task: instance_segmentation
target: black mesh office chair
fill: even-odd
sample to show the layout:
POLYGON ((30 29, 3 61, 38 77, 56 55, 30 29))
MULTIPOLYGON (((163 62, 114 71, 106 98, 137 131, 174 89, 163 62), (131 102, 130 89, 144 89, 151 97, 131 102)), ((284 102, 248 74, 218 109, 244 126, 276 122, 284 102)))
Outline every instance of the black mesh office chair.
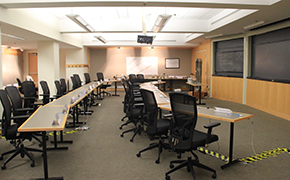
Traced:
POLYGON ((133 140, 136 135, 141 133, 142 128, 140 123, 142 122, 143 114, 143 109, 144 105, 142 97, 138 97, 136 98, 133 94, 132 86, 128 80, 123 81, 125 82, 127 87, 125 87, 127 90, 128 91, 127 98, 125 101, 126 105, 125 111, 126 115, 123 117, 126 118, 126 117, 129 119, 118 128, 120 129, 124 128, 122 127, 131 123, 134 124, 135 127, 126 131, 122 132, 121 137, 123 137, 125 133, 131 132, 134 131, 134 133, 130 141, 133 142, 133 140))
POLYGON ((61 87, 60 81, 56 80, 54 82, 57 92, 55 96, 57 98, 58 98, 64 95, 64 92, 62 86, 61 87))
POLYGON ((60 78, 60 83, 64 93, 65 95, 68 91, 68 88, 67 88, 65 79, 64 78, 60 78))
MULTIPOLYGON (((7 93, 11 102, 12 106, 13 113, 13 117, 23 115, 31 115, 34 111, 36 109, 32 108, 24 108, 23 105, 23 101, 21 96, 18 90, 15 86, 7 86, 5 89, 5 90, 7 93)), ((42 146, 42 143, 40 139, 36 137, 36 135, 40 136, 39 132, 36 132, 32 134, 32 138, 33 138, 39 142, 40 143, 39 146, 42 146)), ((19 120, 13 120, 19 125, 20 125, 27 119, 17 119, 19 120)))
POLYGON ((19 87, 19 91, 22 95, 23 93, 23 89, 21 85, 22 85, 22 83, 20 79, 18 78, 16 79, 19 87))
POLYGON ((37 98, 38 98, 34 82, 32 81, 23 81, 22 84, 23 91, 24 97, 23 96, 24 100, 24 107, 32 107, 36 109, 39 105, 43 105, 43 103, 41 102, 37 102, 37 98))
POLYGON ((209 171, 213 172, 212 178, 216 178, 216 171, 200 163, 197 155, 193 151, 199 147, 204 146, 213 142, 218 141, 218 136, 211 133, 213 128, 220 125, 220 123, 213 123, 203 126, 208 129, 207 133, 202 132, 195 129, 198 117, 197 114, 196 98, 185 93, 178 93, 174 92, 169 94, 170 98, 171 107, 173 118, 170 132, 169 143, 171 147, 175 152, 180 153, 190 152, 194 156, 194 160, 190 155, 186 160, 176 160, 170 162, 170 168, 173 168, 165 174, 167 180, 171 179, 170 178, 169 174, 183 167, 187 167, 187 171, 192 173, 193 178, 196 179, 194 171, 192 166, 196 166, 209 171), (175 163, 181 164, 175 167, 174 166, 175 163))
MULTIPOLYGON (((105 94, 111 96, 111 94, 105 91, 106 88, 111 86, 111 84, 102 84, 100 87, 100 92, 101 90, 100 94, 103 94, 103 98, 105 94)), ((98 82, 99 81, 104 81, 104 77, 102 72, 98 72, 97 75, 98 82)))
POLYGON ((87 84, 91 82, 90 76, 89 73, 84 73, 85 80, 85 84, 87 84))
POLYGON ((145 79, 144 81, 144 75, 142 74, 137 74, 137 81, 140 83, 144 83, 145 79))
POLYGON ((47 104, 48 103, 54 99, 56 98, 54 97, 50 97, 50 90, 48 85, 46 81, 40 81, 40 84, 42 88, 43 94, 40 94, 40 96, 43 96, 43 100, 42 98, 43 104, 47 104))
POLYGON ((17 122, 21 122, 29 117, 29 115, 23 115, 15 116, 11 117, 11 106, 10 101, 7 94, 5 90, 0 90, 0 99, 3 107, 2 124, 2 128, 1 135, 7 139, 5 140, 10 140, 12 141, 15 148, 14 149, 4 153, 1 154, 0 160, 3 160, 3 157, 8 154, 12 154, 4 163, 2 167, 1 167, 3 170, 6 169, 6 164, 19 154, 20 154, 22 158, 26 155, 32 161, 31 166, 31 167, 35 167, 35 162, 33 158, 27 151, 42 152, 42 150, 25 147, 24 146, 23 141, 26 139, 31 139, 32 137, 32 133, 18 133, 18 130, 19 124, 15 123, 13 125, 12 120, 17 120, 17 122))
POLYGON ((73 75, 75 78, 75 82, 77 83, 77 87, 81 87, 82 86, 82 82, 80 76, 77 74, 73 74, 73 75))
POLYGON ((153 143, 151 144, 146 148, 140 151, 137 155, 137 157, 140 157, 142 152, 153 149, 154 148, 158 148, 158 159, 154 162, 158 164, 160 161, 160 155, 164 148, 165 149, 169 149, 169 144, 165 143, 164 144, 164 139, 161 137, 163 136, 167 137, 168 132, 170 125, 170 119, 158 119, 158 108, 156 100, 153 92, 145 89, 140 89, 140 91, 142 95, 145 106, 145 113, 143 116, 144 130, 150 138, 151 139, 152 139, 157 136, 159 140, 158 141, 157 143, 153 143))

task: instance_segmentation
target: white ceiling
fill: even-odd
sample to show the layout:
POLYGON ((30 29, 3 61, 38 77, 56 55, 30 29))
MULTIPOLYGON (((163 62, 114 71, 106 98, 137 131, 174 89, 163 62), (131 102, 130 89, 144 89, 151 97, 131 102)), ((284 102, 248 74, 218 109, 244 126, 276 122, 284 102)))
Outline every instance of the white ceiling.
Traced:
POLYGON ((205 39, 205 37, 218 34, 224 36, 244 33, 247 31, 242 27, 261 20, 265 21, 264 25, 289 18, 290 16, 289 10, 290 4, 287 0, 240 0, 185 0, 181 1, 175 0, 161 0, 157 1, 151 0, 144 1, 136 0, 119 1, 105 0, 100 1, 92 0, 43 0, 39 2, 34 0, 1 0, 0 6, 4 8, 7 13, 29 12, 47 23, 49 20, 48 16, 52 16, 58 21, 57 25, 53 24, 49 27, 53 32, 56 28, 58 35, 52 36, 44 34, 40 31, 34 30, 38 27, 29 27, 30 19, 22 19, 27 23, 21 27, 21 22, 17 23, 11 23, 15 20, 6 20, 5 17, 0 17, 1 29, 2 33, 10 34, 25 38, 25 40, 20 40, 2 35, 2 45, 17 47, 24 49, 37 49, 37 41, 52 40, 60 42, 60 48, 70 48, 77 47, 75 44, 65 41, 62 36, 80 36, 83 46, 95 47, 104 46, 148 46, 147 44, 137 44, 137 36, 142 34, 145 27, 146 35, 156 36, 152 45, 157 46, 192 47, 196 46, 205 39), (169 14, 173 16, 160 33, 153 33, 151 29, 158 15, 169 14), (95 30, 92 34, 87 32, 71 20, 65 16, 68 14, 78 14, 90 24, 95 30), (94 36, 102 36, 109 42, 105 44, 94 38, 94 36))

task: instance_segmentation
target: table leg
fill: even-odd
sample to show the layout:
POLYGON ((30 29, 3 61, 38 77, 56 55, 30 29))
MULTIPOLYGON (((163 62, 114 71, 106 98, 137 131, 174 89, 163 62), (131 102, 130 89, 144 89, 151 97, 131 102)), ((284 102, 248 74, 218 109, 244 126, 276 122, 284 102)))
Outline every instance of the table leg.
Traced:
MULTIPOLYGON (((47 150, 68 150, 68 147, 58 147, 57 145, 58 141, 57 140, 57 135, 55 130, 54 133, 54 141, 51 142, 54 143, 54 147, 50 148, 47 148, 47 150)), ((60 133, 62 134, 62 130, 60 133)))
POLYGON ((56 177, 48 178, 48 172, 47 157, 46 141, 46 131, 42 131, 42 138, 43 146, 42 144, 43 150, 43 160, 44 174, 44 178, 40 178, 32 179, 30 180, 63 180, 63 177, 56 177))
POLYGON ((235 123, 231 122, 230 127, 230 137, 229 152, 229 162, 226 164, 222 166, 221 165, 221 169, 224 169, 230 166, 231 165, 235 164, 236 163, 240 161, 238 159, 234 160, 233 159, 233 148, 234 132, 234 124, 235 123))
POLYGON ((113 82, 115 83, 115 94, 111 95, 114 96, 119 96, 117 93, 117 82, 113 82))
MULTIPOLYGON (((199 103, 196 104, 200 105, 205 105, 205 103, 201 103, 201 86, 197 86, 199 87, 199 103)), ((194 94, 194 91, 193 92, 194 94)))

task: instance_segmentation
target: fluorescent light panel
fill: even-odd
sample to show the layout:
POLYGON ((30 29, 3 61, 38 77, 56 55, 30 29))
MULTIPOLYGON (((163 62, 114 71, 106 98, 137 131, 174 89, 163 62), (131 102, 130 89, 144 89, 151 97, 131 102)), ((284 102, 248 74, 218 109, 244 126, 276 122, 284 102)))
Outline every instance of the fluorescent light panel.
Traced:
POLYGON ((254 23, 249 25, 245 26, 244 27, 245 30, 250 29, 251 29, 265 23, 265 21, 258 21, 254 23))
POLYGON ((205 36, 206 39, 216 38, 217 37, 223 36, 223 34, 217 34, 215 35, 205 36))
POLYGON ((152 31, 156 33, 156 32, 160 32, 167 23, 172 16, 173 15, 164 14, 163 15, 159 15, 156 20, 152 28, 152 31))
POLYGON ((100 41, 105 44, 107 43, 107 41, 104 37, 100 36, 93 36, 100 41))
POLYGON ((89 32, 93 32, 95 31, 93 27, 86 22, 80 15, 74 14, 70 14, 66 15, 66 16, 76 23, 84 29, 89 32))
POLYGON ((20 40, 24 40, 26 39, 16 36, 8 34, 2 33, 1 34, 1 35, 12 38, 20 40))

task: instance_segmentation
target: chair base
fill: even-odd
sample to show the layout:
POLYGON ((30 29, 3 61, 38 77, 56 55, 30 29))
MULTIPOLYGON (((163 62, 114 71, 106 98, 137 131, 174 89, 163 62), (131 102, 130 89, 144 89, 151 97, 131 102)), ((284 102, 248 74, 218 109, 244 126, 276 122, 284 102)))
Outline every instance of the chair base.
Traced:
POLYGON ((160 162, 160 154, 162 153, 163 149, 170 149, 170 145, 166 143, 164 143, 164 141, 161 137, 160 135, 159 140, 159 142, 157 143, 153 143, 151 144, 146 148, 138 152, 140 153, 136 154, 137 157, 140 157, 142 152, 144 152, 148 150, 155 149, 153 148, 158 148, 158 157, 155 162, 157 164, 161 163, 160 162))
POLYGON ((35 166, 35 162, 33 158, 28 152, 29 151, 39 152, 43 152, 42 150, 30 148, 25 148, 23 144, 21 144, 21 145, 17 147, 17 148, 4 153, 1 155, 0 160, 3 160, 3 156, 9 154, 13 153, 4 163, 1 167, 2 170, 6 169, 6 164, 9 162, 15 157, 19 154, 20 154, 23 159, 25 155, 29 158, 32 162, 30 166, 33 167, 35 166))
POLYGON ((123 132, 120 136, 123 137, 125 133, 131 132, 134 131, 134 133, 131 139, 130 138, 130 142, 133 142, 135 136, 138 134, 139 134, 140 136, 141 132, 142 129, 140 125, 139 125, 134 128, 123 132))
POLYGON ((174 169, 172 169, 165 174, 166 178, 166 180, 170 180, 170 178, 169 174, 184 167, 187 167, 187 171, 190 172, 191 172, 193 178, 196 179, 195 173, 193 167, 194 166, 207 170, 213 172, 212 178, 215 179, 217 177, 216 172, 215 170, 209 167, 202 164, 200 164, 198 159, 193 159, 190 157, 188 157, 187 160, 179 160, 171 161, 169 167, 174 169), (173 163, 178 163, 179 165, 175 167, 174 167, 173 163))

